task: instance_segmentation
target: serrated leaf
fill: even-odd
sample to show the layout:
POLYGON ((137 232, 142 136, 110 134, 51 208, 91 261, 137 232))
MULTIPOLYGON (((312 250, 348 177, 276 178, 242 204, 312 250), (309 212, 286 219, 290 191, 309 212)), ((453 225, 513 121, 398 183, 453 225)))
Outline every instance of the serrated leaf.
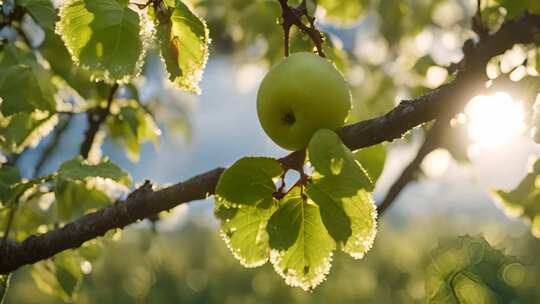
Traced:
POLYGON ((216 205, 216 217, 221 220, 221 235, 224 240, 233 254, 240 262, 244 267, 257 267, 262 265, 267 262, 269 258, 270 248, 268 242, 268 234, 266 230, 267 223, 269 218, 275 210, 275 203, 270 200, 264 200, 259 204, 255 206, 251 206, 231 207, 221 203, 217 200, 216 205))
POLYGON ((268 260, 270 251, 266 229, 268 220, 275 209, 276 202, 272 195, 277 191, 272 179, 284 173, 281 166, 275 159, 259 157, 249 157, 240 159, 222 174, 216 188, 216 202, 215 213, 217 218, 221 220, 221 234, 234 256, 246 267, 254 267, 262 265, 268 260))
POLYGON ((0 275, 0 304, 3 304, 4 302, 5 296, 6 296, 9 285, 11 274, 6 274, 8 275, 0 275))
POLYGON ((355 258, 362 258, 372 246, 376 233, 376 222, 377 212, 371 194, 373 185, 365 171, 355 159, 351 151, 345 146, 334 132, 329 130, 320 130, 315 133, 308 146, 308 155, 317 174, 307 186, 307 196, 320 207, 323 221, 332 238, 339 244, 342 250, 355 258))
POLYGON ((315 204, 302 198, 298 190, 296 193, 287 197, 285 201, 271 217, 268 223, 268 229, 271 251, 271 261, 277 273, 282 276, 288 285, 300 287, 305 290, 313 289, 324 280, 331 267, 332 252, 336 247, 336 243, 330 236, 323 223, 319 207, 315 204))
POLYGON ((56 108, 55 94, 56 90, 51 81, 51 74, 39 64, 33 53, 23 47, 19 47, 13 44, 7 44, 0 55, 0 96, 2 100, 0 107, 1 113, 6 116, 22 112, 31 112, 35 110, 54 112, 56 108))
POLYGON ((365 169, 373 184, 375 184, 379 178, 383 171, 386 160, 387 153, 386 146, 382 144, 378 144, 367 148, 360 149, 354 153, 356 159, 365 169))
POLYGON ((58 18, 55 9, 51 0, 17 0, 16 4, 21 6, 25 8, 37 23, 45 29, 50 31, 54 31, 55 23, 58 18))
POLYGON ((236 162, 222 174, 216 188, 216 195, 220 198, 224 200, 224 204, 231 206, 238 205, 256 205, 264 201, 272 201, 273 195, 277 190, 275 185, 273 179, 283 174, 283 170, 279 162, 272 158, 258 157, 247 157, 241 159, 236 162))
POLYGON ((90 71, 92 78, 96 80, 105 80, 110 82, 127 80, 131 77, 139 73, 143 55, 143 44, 140 32, 139 15, 121 2, 114 0, 75 0, 60 8, 60 20, 57 24, 57 31, 61 36, 74 61, 90 71))
POLYGON ((147 141, 152 141, 156 147, 159 143, 159 136, 161 132, 155 123, 151 115, 146 112, 135 100, 129 100, 121 103, 119 111, 113 115, 110 116, 107 124, 109 131, 111 137, 123 143, 126 148, 127 155, 131 160, 136 161, 139 159, 140 151, 140 145, 147 141))
POLYGON ((483 238, 474 238, 466 236, 459 238, 441 241, 438 248, 431 253, 431 262, 426 272, 425 288, 430 303, 487 303, 510 303, 517 298, 516 287, 523 283, 526 275, 526 270, 515 258, 507 256, 495 249, 483 238))
POLYGON ((318 0, 317 3, 319 6, 323 8, 325 13, 324 18, 330 21, 335 22, 339 24, 346 24, 351 23, 358 20, 369 6, 369 0, 318 0))
POLYGON ((128 188, 131 184, 131 179, 128 174, 115 165, 108 161, 97 164, 90 164, 79 156, 72 160, 68 161, 61 165, 55 183, 55 195, 57 202, 57 208, 60 219, 66 221, 76 216, 80 216, 89 210, 111 204, 120 195, 127 192, 128 188))
POLYGON ((28 147, 35 146, 47 135, 52 131, 58 122, 58 115, 49 116, 47 113, 37 112, 32 113, 19 113, 12 115, 7 118, 3 118, 0 121, 0 146, 6 153, 19 153, 28 147))
POLYGON ((58 297, 66 302, 71 302, 75 299, 84 277, 80 264, 82 260, 77 254, 72 252, 64 252, 57 255, 52 259, 43 261, 33 265, 32 267, 31 274, 34 281, 40 290, 48 294, 58 297))
POLYGON ((191 11, 181 0, 170 0, 165 2, 169 11, 166 12, 158 11, 156 20, 157 26, 157 37, 161 54, 171 81, 180 88, 193 93, 200 93, 199 83, 202 78, 202 73, 208 59, 210 39, 208 29, 205 22, 191 11))
POLYGON ((362 257, 372 245, 376 230, 376 211, 370 193, 373 186, 363 169, 355 160, 352 152, 345 147, 334 132, 326 130, 316 132, 307 150, 316 172, 300 186, 296 185, 288 191, 284 198, 278 203, 274 195, 277 191, 273 179, 284 174, 280 164, 274 159, 258 157, 244 158, 237 162, 223 173, 216 188, 216 215, 222 222, 222 234, 234 255, 247 267, 265 264, 270 250, 270 259, 277 273, 281 275, 289 285, 301 287, 306 290, 313 289, 324 280, 331 267, 331 258, 334 250, 339 246, 344 251, 356 258, 362 257))
POLYGON ((537 160, 531 171, 520 183, 513 191, 507 191, 499 189, 492 192, 494 196, 503 207, 506 213, 511 216, 519 216, 532 224, 532 234, 540 238, 540 160, 537 160))

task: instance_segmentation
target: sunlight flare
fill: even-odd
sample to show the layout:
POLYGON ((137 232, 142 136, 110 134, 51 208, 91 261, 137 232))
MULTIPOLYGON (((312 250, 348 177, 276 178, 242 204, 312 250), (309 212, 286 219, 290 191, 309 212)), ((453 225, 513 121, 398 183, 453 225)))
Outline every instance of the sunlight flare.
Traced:
POLYGON ((513 101, 509 94, 502 92, 498 92, 490 96, 479 95, 473 98, 465 108, 465 113, 468 119, 468 131, 470 139, 478 146, 486 148, 497 147, 508 143, 517 135, 525 130, 524 117, 524 109, 521 101, 517 102, 513 101))

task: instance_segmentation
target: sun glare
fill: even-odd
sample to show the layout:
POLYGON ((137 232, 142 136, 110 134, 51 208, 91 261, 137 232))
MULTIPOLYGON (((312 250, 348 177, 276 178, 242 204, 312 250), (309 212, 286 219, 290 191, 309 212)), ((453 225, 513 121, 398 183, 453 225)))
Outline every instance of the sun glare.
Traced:
POLYGON ((510 142, 515 136, 524 131, 525 127, 524 122, 524 112, 522 102, 514 102, 509 94, 502 92, 498 92, 493 95, 489 96, 480 95, 473 98, 466 107, 465 112, 468 119, 468 131, 470 139, 476 144, 486 148, 497 147, 510 142))

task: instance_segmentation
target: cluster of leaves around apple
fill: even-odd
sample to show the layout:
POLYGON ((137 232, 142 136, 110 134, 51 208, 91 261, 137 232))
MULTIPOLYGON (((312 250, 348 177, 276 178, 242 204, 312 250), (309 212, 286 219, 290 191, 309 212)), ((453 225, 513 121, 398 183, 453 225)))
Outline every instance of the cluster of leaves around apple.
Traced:
POLYGON ((312 172, 309 176, 302 172, 297 183, 287 189, 284 185, 285 170, 276 159, 260 157, 250 157, 241 159, 224 172, 216 188, 216 215, 222 222, 221 233, 233 254, 245 267, 254 267, 262 265, 270 260, 278 274, 282 276, 288 284, 308 290, 313 288, 322 282, 330 269, 333 251, 339 248, 355 258, 362 258, 372 245, 376 234, 376 209, 371 196, 374 184, 369 175, 356 160, 352 152, 343 144, 335 133, 329 130, 323 129, 316 132, 310 141, 308 148, 309 166, 312 172), (275 183, 282 183, 279 187, 275 183))

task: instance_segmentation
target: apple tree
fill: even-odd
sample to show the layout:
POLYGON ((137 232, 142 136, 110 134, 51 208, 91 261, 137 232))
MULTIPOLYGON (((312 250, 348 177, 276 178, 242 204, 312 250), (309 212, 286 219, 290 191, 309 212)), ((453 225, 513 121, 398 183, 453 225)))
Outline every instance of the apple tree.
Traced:
MULTIPOLYGON (((223 240, 242 267, 257 267, 269 262, 288 285, 312 291, 327 278, 335 251, 341 251, 355 259, 362 259, 374 245, 378 222, 404 188, 421 174, 420 163, 435 149, 446 149, 459 162, 467 159, 463 121, 464 109, 473 97, 504 91, 523 102, 526 128, 532 140, 539 142, 540 114, 540 2, 533 0, 438 1, 350 0, 273 0, 269 1, 169 0, 128 1, 120 0, 4 0, 0 2, 0 148, 2 159, 0 170, 0 302, 8 290, 10 274, 24 266, 30 268, 37 287, 65 301, 74 301, 88 266, 98 259, 102 241, 114 238, 114 231, 141 221, 157 222, 165 211, 212 197, 223 240), (198 95, 206 64, 214 52, 249 58, 260 65, 270 67, 258 90, 256 105, 261 127, 276 144, 292 152, 280 158, 247 156, 232 162, 228 168, 216 168, 165 187, 148 180, 138 186, 125 170, 100 153, 103 142, 110 139, 121 146, 132 161, 138 160, 143 142, 158 144, 162 129, 185 128, 185 112, 167 98, 142 98, 140 92, 149 76, 151 61, 163 64, 168 87, 198 95), (387 150, 396 139, 408 140, 412 131, 423 133, 423 144, 380 203, 372 195, 385 163, 387 150), (76 144, 79 153, 50 172, 43 169, 71 124, 85 122, 85 130, 76 144), (460 46, 455 46, 452 59, 421 50, 430 33, 456 33, 460 46), (354 53, 338 36, 359 25, 359 20, 370 21, 374 34, 354 53), (21 170, 28 154, 38 154, 30 173, 21 170), (524 56, 510 66, 504 57, 517 48, 524 56), (298 179, 289 185, 284 177, 290 172, 297 172, 298 179), (452 19, 444 12, 457 8, 463 16, 452 19)), ((482 237, 463 236, 442 241, 434 251, 424 281, 429 303, 524 303, 519 285, 527 270, 519 260, 493 247, 482 237)), ((505 209, 529 222, 534 235, 540 235, 540 159, 515 190, 495 189, 491 194, 505 209)))

